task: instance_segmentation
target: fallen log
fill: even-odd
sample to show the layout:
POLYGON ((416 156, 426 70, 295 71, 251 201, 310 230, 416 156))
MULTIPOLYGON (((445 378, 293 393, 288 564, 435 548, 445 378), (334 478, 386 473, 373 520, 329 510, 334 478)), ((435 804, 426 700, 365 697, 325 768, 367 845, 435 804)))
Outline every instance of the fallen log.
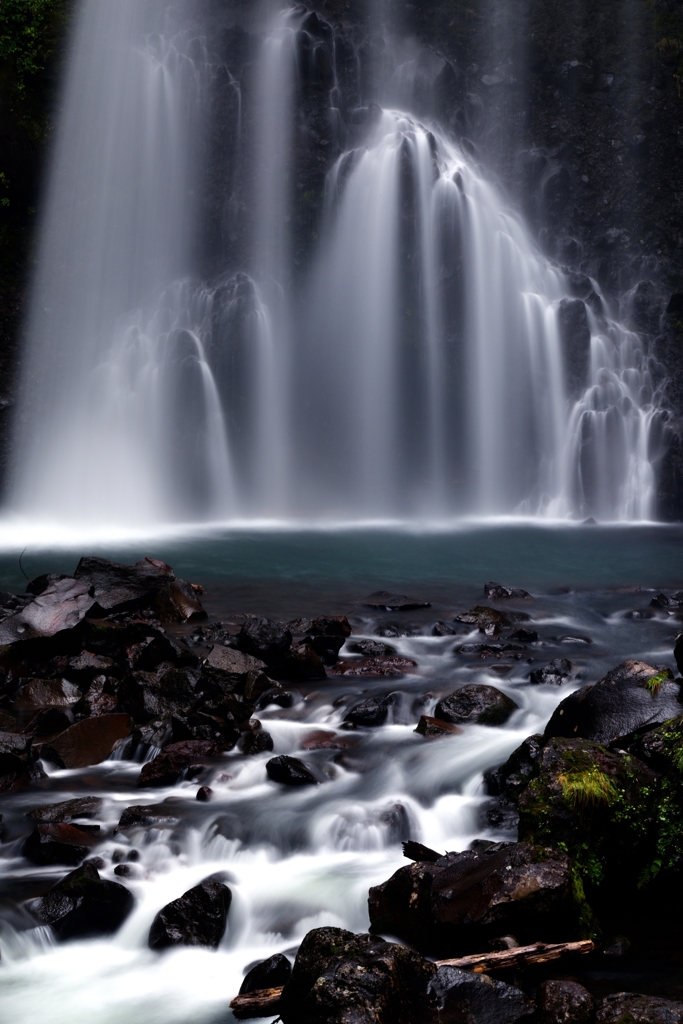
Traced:
MULTIPOLYGON (((435 966, 452 966, 478 973, 547 962, 571 954, 585 954, 594 950, 594 944, 590 939, 580 941, 550 944, 540 943, 493 952, 437 961, 435 966)), ((282 988, 259 990, 235 997, 230 1004, 235 1017, 239 1020, 270 1016, 278 1013, 282 988)))
POLYGON ((277 1015, 279 1011, 279 1005, 283 987, 257 990, 237 996, 231 1001, 230 1006, 235 1017, 239 1020, 277 1015))
POLYGON ((495 952, 469 955, 464 957, 436 961, 437 966, 452 966, 480 973, 512 967, 521 967, 533 964, 548 962, 569 954, 585 954, 594 950, 594 943, 589 939, 580 941, 550 944, 542 943, 515 947, 495 952))

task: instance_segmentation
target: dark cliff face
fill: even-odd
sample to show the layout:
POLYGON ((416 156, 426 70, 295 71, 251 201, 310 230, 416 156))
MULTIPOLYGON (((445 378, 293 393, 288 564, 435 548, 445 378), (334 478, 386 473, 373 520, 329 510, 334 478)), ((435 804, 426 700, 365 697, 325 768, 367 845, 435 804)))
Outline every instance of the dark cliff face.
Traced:
MULTIPOLYGON (((377 98, 373 85, 402 50, 425 53, 425 81, 415 92, 421 115, 433 117, 491 171, 524 214, 541 246, 550 258, 574 273, 579 298, 587 275, 595 279, 618 317, 643 336, 646 352, 669 414, 668 453, 660 467, 660 516, 683 518, 683 243, 683 97, 683 4, 668 0, 424 0, 412 4, 391 0, 310 0, 298 54, 299 78, 294 129, 297 155, 291 178, 294 273, 303 272, 316 243, 328 170, 342 149, 353 142, 355 109, 377 98), (339 121, 330 116, 330 93, 336 74, 339 121)), ((196 263, 199 274, 213 280, 248 267, 250 240, 246 213, 251 203, 247 153, 235 145, 238 116, 247 120, 255 84, 250 73, 259 33, 254 4, 245 1, 197 0, 188 16, 206 39, 213 68, 210 134, 207 140, 196 263)), ((0 394, 6 386, 14 361, 15 317, 0 340, 0 394)), ((27 162, 36 174, 42 150, 37 144, 27 162)))

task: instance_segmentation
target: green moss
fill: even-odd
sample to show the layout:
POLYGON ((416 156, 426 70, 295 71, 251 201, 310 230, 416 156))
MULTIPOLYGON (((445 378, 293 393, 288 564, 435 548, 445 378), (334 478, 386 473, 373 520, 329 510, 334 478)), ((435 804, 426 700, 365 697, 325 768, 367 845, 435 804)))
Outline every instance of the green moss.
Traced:
POLYGON ((671 678, 671 674, 668 669, 658 673, 647 680, 646 687, 653 696, 657 695, 662 684, 664 682, 671 678))
POLYGON ((574 810, 590 809, 603 805, 608 805, 614 801, 618 795, 616 786, 610 778, 595 765, 589 769, 577 772, 563 773, 558 776, 558 780, 561 786, 564 799, 574 810))

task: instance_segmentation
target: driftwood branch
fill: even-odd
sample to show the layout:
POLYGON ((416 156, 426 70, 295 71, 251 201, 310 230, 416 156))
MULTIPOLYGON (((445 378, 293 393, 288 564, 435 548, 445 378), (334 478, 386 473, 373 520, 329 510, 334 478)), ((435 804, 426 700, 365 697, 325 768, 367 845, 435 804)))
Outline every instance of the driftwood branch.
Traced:
POLYGON ((279 1005, 283 987, 257 990, 237 996, 231 1001, 230 1006, 235 1017, 239 1020, 269 1016, 273 1016, 279 1012, 279 1005))
POLYGON ((590 940, 550 944, 540 943, 489 953, 468 955, 464 957, 437 961, 436 966, 452 966, 480 973, 491 970, 525 966, 554 960, 569 954, 585 954, 594 950, 594 943, 590 940))
MULTIPOLYGON (((569 954, 585 954, 594 950, 594 943, 590 940, 551 944, 540 943, 491 953, 475 954, 459 958, 437 961, 436 966, 452 966, 481 973, 491 970, 525 966, 554 960, 569 954)), ((255 991, 234 998, 230 1005, 236 1018, 242 1020, 278 1014, 282 987, 255 991)))

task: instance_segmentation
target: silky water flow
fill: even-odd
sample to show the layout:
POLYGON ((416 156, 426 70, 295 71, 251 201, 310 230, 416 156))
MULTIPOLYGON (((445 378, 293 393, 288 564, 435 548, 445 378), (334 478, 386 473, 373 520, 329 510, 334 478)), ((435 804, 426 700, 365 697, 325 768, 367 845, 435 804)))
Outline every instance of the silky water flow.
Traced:
MULTIPOLYGON (((205 36, 194 35, 182 24, 182 8, 157 0, 148 5, 84 0, 74 40, 47 201, 27 333, 23 394, 16 424, 9 512, 23 520, 120 527, 244 519, 447 520, 462 516, 529 516, 634 520, 655 518, 655 472, 661 416, 641 341, 613 317, 595 282, 583 316, 583 350, 563 345, 559 314, 572 295, 567 277, 540 254, 522 222, 473 158, 424 114, 430 78, 444 63, 421 54, 401 62, 373 89, 381 100, 350 110, 335 77, 327 113, 344 145, 327 175, 325 209, 318 242, 305 270, 293 260, 292 219, 301 40, 306 34, 303 10, 277 10, 260 37, 245 98, 237 69, 227 71, 240 105, 235 142, 251 206, 243 212, 249 238, 241 267, 204 283, 195 271, 205 129, 218 71, 205 36), (401 107, 421 95, 420 117, 401 107)), ((236 210, 234 181, 225 184, 236 210)))

